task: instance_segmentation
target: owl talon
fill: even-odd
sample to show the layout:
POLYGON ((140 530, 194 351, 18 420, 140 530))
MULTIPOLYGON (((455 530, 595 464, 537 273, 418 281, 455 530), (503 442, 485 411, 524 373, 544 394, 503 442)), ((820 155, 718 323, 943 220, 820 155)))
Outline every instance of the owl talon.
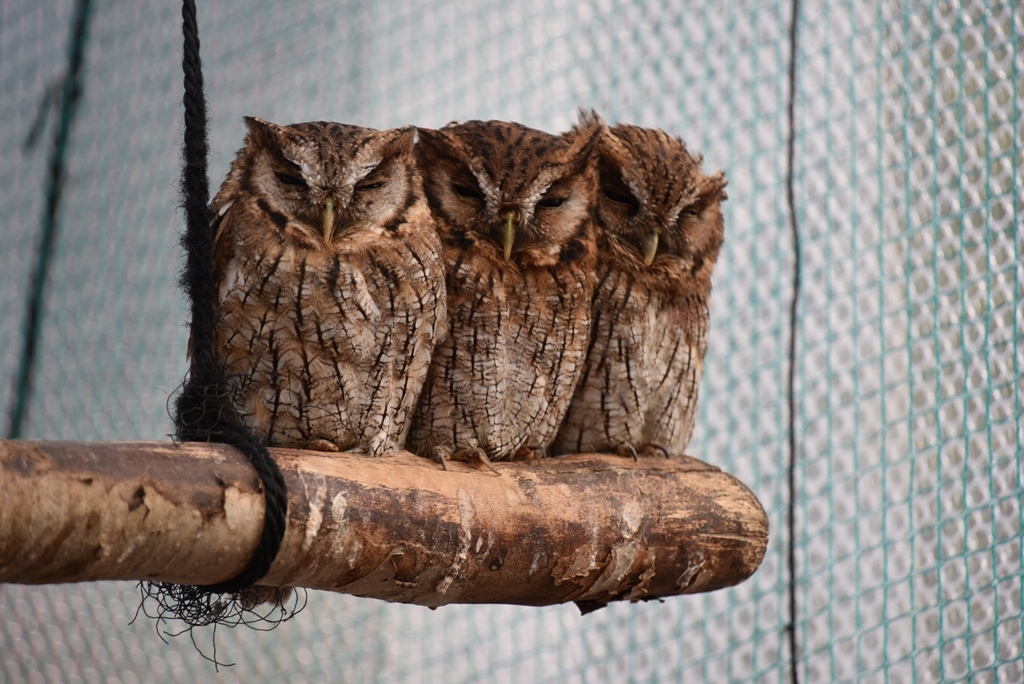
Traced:
POLYGON ((657 456, 659 453, 666 458, 671 458, 671 455, 667 448, 661 444, 652 442, 644 445, 638 450, 641 455, 652 457, 657 456))
POLYGON ((448 471, 447 460, 451 456, 451 452, 449 450, 442 447, 434 447, 431 453, 432 459, 440 464, 443 470, 448 471))
POLYGON ((337 445, 330 441, 325 439, 315 439, 308 442, 307 443, 304 448, 307 450, 325 452, 338 453, 342 450, 337 445))
MULTIPOLYGON (((671 455, 667 448, 660 444, 655 443, 651 443, 648 447, 654 451, 660 452, 667 458, 671 458, 671 455)), ((654 455, 653 453, 650 455, 654 455)))
POLYGON ((545 447, 541 446, 524 446, 516 451, 512 459, 518 461, 532 461, 547 458, 547 453, 545 447))
POLYGON ((625 457, 632 457, 634 461, 638 461, 640 455, 647 457, 653 457, 660 454, 667 458, 671 458, 671 454, 666 447, 660 444, 652 442, 644 445, 637 449, 629 444, 624 444, 619 447, 617 451, 618 455, 625 457))
POLYGON ((436 446, 431 451, 431 456, 433 460, 440 463, 445 472, 449 470, 447 463, 449 460, 467 462, 477 462, 483 465, 499 476, 502 474, 495 468, 483 449, 479 448, 467 449, 460 449, 453 452, 449 449, 441 446, 436 446))
POLYGON ((484 450, 478 447, 473 449, 467 450, 462 453, 463 459, 461 460, 470 461, 477 461, 499 476, 502 475, 494 466, 486 454, 484 450))
POLYGON ((638 455, 636 449, 630 444, 622 444, 617 450, 617 455, 624 457, 632 457, 633 461, 638 461, 638 455))

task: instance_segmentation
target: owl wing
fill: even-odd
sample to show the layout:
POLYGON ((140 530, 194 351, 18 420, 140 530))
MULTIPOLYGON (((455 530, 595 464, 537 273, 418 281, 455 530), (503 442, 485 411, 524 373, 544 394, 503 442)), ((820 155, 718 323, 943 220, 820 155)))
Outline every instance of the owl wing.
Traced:
POLYGON ((652 411, 647 428, 652 436, 674 453, 682 453, 690 439, 694 428, 699 388, 703 371, 703 361, 706 349, 708 328, 710 323, 706 298, 697 294, 676 299, 657 314, 657 325, 664 333, 653 348, 649 349, 653 384, 652 411))

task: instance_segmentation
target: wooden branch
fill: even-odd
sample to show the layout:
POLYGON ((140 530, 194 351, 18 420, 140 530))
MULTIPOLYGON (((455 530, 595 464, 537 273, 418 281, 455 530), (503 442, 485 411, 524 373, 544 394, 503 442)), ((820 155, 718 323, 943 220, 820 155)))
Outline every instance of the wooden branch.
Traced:
MULTIPOLYGON (((273 449, 289 487, 289 524, 281 552, 262 584, 322 589, 392 601, 438 606, 450 603, 502 603, 543 606, 577 600, 585 611, 613 600, 637 600, 713 590, 742 582, 756 570, 766 551, 768 528, 764 509, 746 486, 714 467, 688 457, 631 459, 601 455, 568 456, 531 463, 496 463, 501 475, 456 462, 447 473, 434 463, 405 452, 382 458, 273 449)), ((236 450, 221 445, 153 443, 73 443, 0 440, 0 581, 33 584, 102 580, 150 580, 202 585, 226 580, 242 569, 257 544, 265 505, 255 473, 236 450)))

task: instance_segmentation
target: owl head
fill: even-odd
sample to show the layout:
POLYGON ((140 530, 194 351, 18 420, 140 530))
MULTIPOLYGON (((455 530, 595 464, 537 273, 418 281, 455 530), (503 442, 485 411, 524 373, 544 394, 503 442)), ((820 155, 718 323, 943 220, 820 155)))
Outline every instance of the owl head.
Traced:
POLYGON ((415 134, 413 126, 383 131, 330 122, 313 122, 281 126, 253 116, 243 119, 249 131, 245 146, 238 154, 229 176, 245 194, 255 198, 256 208, 288 239, 311 246, 328 246, 345 235, 358 230, 382 230, 401 220, 406 211, 418 198, 420 192, 412 156, 415 134))
POLYGON ((591 154, 602 124, 581 127, 572 141, 512 122, 492 121, 472 121, 450 124, 438 130, 420 129, 415 154, 429 204, 447 237, 489 245, 498 260, 545 265, 568 261, 585 252, 597 182, 591 154))
MULTIPOLYGON (((660 263, 681 263, 695 275, 703 270, 709 275, 723 240, 724 227, 720 204, 726 197, 726 181, 722 171, 708 176, 701 171, 702 157, 688 153, 685 143, 661 130, 643 128, 619 123, 613 128, 604 128, 595 148, 599 179, 597 202, 598 222, 609 239, 622 249, 617 252, 629 254, 637 268, 649 268, 660 263)), ((590 128, 601 119, 595 114, 581 112, 579 125, 565 136, 571 139, 580 127, 590 128)))

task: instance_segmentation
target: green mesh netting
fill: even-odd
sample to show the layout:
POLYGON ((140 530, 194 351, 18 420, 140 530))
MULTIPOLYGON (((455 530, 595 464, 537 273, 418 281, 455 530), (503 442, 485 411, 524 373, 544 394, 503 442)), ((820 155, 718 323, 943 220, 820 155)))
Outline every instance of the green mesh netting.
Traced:
MULTIPOLYGON (((0 681, 598 682, 702 680, 788 681, 786 538, 786 364, 793 257, 785 198, 790 3, 544 2, 267 2, 205 2, 199 9, 212 127, 211 181, 217 187, 244 135, 243 114, 283 122, 326 119, 380 127, 481 117, 512 119, 557 132, 570 126, 577 105, 595 108, 606 117, 679 133, 730 179, 726 245, 716 272, 711 339, 692 454, 735 473, 758 494, 770 516, 773 540, 754 578, 734 590, 643 605, 617 605, 581 618, 576 608, 448 607, 435 611, 315 592, 302 615, 273 632, 218 631, 218 657, 238 665, 216 673, 185 638, 162 643, 149 620, 130 625, 139 594, 129 582, 37 587, 0 585, 0 681)), ((1020 681, 1024 676, 1024 564, 1021 554, 1024 429, 1024 6, 966 2, 802 2, 797 59, 795 191, 804 261, 798 328, 797 627, 802 681, 1020 681)), ((185 308, 175 288, 181 220, 175 209, 181 124, 180 21, 177 3, 102 1, 94 9, 84 73, 84 94, 73 136, 27 436, 59 440, 163 439, 170 430, 164 402, 185 373, 185 308)), ((0 16, 0 416, 11 409, 28 285, 42 213, 49 131, 35 152, 21 151, 45 88, 64 71, 72 1, 4 0, 0 16)))

